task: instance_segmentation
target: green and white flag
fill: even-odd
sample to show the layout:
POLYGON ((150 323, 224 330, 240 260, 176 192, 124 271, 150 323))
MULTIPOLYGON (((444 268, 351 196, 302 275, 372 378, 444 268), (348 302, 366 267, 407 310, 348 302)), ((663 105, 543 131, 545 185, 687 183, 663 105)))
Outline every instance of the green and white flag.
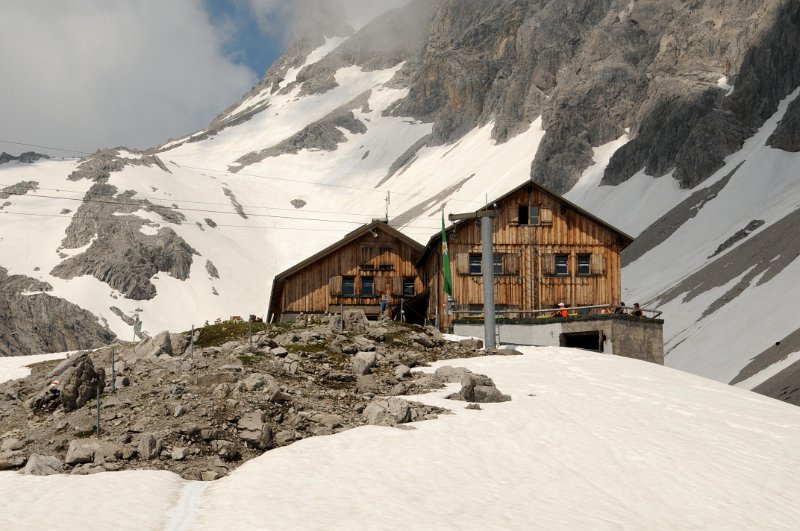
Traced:
POLYGON ((447 243, 443 210, 442 213, 442 254, 443 264, 444 290, 445 294, 452 299, 453 295, 452 280, 448 247, 447 243))

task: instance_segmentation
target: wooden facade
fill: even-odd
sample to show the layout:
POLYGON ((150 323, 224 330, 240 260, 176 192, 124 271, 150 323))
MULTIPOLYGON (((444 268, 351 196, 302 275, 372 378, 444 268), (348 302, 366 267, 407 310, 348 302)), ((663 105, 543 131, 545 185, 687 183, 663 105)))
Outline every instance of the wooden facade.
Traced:
MULTIPOLYGON (((493 221, 495 284, 495 307, 500 317, 532 317, 530 311, 553 308, 562 301, 567 306, 618 305, 621 297, 620 252, 632 242, 632 238, 547 189, 531 182, 519 187, 494 202, 499 212, 493 221)), ((441 328, 448 329, 456 315, 481 314, 483 309, 483 280, 480 263, 482 247, 480 221, 476 219, 456 222, 446 229, 453 285, 453 300, 449 308, 443 291, 441 234, 435 235, 430 241, 417 267, 423 282, 431 293, 427 310, 431 318, 438 317, 441 328)))
POLYGON ((400 301, 412 299, 422 292, 423 286, 415 267, 424 250, 423 246, 381 221, 377 221, 357 229, 335 244, 276 276, 273 281, 268 318, 271 322, 290 321, 301 313, 308 314, 339 313, 341 309, 363 309, 368 316, 379 315, 382 294, 386 294, 390 305, 398 306, 400 301))

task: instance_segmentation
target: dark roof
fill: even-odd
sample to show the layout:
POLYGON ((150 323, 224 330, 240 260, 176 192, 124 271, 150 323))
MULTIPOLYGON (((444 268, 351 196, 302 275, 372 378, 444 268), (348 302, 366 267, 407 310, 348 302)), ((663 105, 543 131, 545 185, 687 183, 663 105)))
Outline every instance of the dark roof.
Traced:
POLYGON ((333 244, 275 276, 273 282, 270 298, 269 307, 269 314, 273 313, 272 309, 274 304, 280 296, 280 291, 286 278, 314 263, 322 257, 327 255, 345 246, 351 242, 368 233, 373 230, 380 230, 390 235, 399 239, 421 253, 425 250, 424 246, 392 227, 382 220, 376 220, 349 233, 333 244))
MULTIPOLYGON (((490 204, 501 203, 514 194, 527 187, 537 188, 542 191, 553 196, 561 202, 590 219, 616 233, 624 242, 626 246, 633 242, 634 238, 566 199, 559 194, 533 181, 528 181, 490 202, 490 204)), ((418 260, 417 265, 422 264, 435 247, 435 243, 441 239, 441 230, 430 238, 420 259, 418 260)), ((446 230, 449 231, 465 221, 470 220, 459 220, 446 227, 446 230)), ((477 213, 486 208, 484 207, 475 211, 477 219, 477 213)))

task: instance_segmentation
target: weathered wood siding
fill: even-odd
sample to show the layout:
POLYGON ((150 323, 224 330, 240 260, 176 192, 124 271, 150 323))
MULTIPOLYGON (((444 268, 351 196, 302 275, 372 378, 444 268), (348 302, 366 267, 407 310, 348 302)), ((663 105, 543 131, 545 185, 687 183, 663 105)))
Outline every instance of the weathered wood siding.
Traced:
MULTIPOLYGON (((620 259, 619 254, 625 243, 617 233, 561 201, 555 196, 535 187, 521 189, 498 204, 500 214, 493 221, 494 253, 513 256, 505 261, 507 274, 495 275, 495 303, 498 310, 531 310, 551 308, 563 301, 568 306, 607 304, 618 304, 621 296, 620 259), (519 224, 518 219, 519 205, 539 208, 541 221, 553 221, 536 225, 519 224), (553 275, 554 259, 551 255, 567 255, 568 274, 564 276, 553 275), (589 258, 589 275, 578 276, 578 258, 581 254, 589 258)), ((469 254, 481 254, 480 222, 467 221, 459 224, 447 233, 456 309, 461 311, 481 307, 483 303, 483 279, 481 275, 464 274, 464 266, 469 254)), ((437 304, 443 317, 445 299, 441 274, 441 252, 438 247, 436 252, 429 255, 420 272, 423 279, 432 294, 429 303, 429 313, 435 315, 437 304)), ((450 319, 443 319, 443 325, 449 326, 450 319)))
MULTIPOLYGON (((369 233, 320 258, 308 266, 285 279, 281 300, 281 313, 324 313, 332 310, 337 311, 340 304, 349 307, 371 308, 379 306, 381 293, 376 289, 374 296, 361 296, 364 277, 382 278, 391 294, 393 285, 392 278, 399 277, 410 277, 415 279, 415 293, 421 293, 423 286, 414 265, 422 253, 398 238, 377 230, 378 238, 369 233), (351 276, 355 278, 355 296, 332 296, 330 283, 332 278, 351 276)), ((398 302, 401 296, 395 291, 391 298, 391 302, 398 302)), ((378 287, 382 281, 377 281, 378 287)))

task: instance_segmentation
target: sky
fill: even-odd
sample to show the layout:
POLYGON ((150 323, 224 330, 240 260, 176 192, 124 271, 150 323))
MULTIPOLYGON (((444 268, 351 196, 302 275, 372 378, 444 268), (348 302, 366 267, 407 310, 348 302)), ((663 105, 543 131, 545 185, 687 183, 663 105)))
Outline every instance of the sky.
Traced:
MULTIPOLYGON (((52 155, 73 156, 119 146, 146 149, 204 128, 223 110, 235 103, 262 78, 269 67, 285 51, 290 35, 292 17, 303 0, 69 0, 3 0, 4 29, 0 34, 0 62, 4 71, 0 99, 0 150, 15 154, 32 150, 52 155)), ((378 12, 408 0, 323 0, 327 2, 342 2, 342 10, 356 29, 378 12)))

